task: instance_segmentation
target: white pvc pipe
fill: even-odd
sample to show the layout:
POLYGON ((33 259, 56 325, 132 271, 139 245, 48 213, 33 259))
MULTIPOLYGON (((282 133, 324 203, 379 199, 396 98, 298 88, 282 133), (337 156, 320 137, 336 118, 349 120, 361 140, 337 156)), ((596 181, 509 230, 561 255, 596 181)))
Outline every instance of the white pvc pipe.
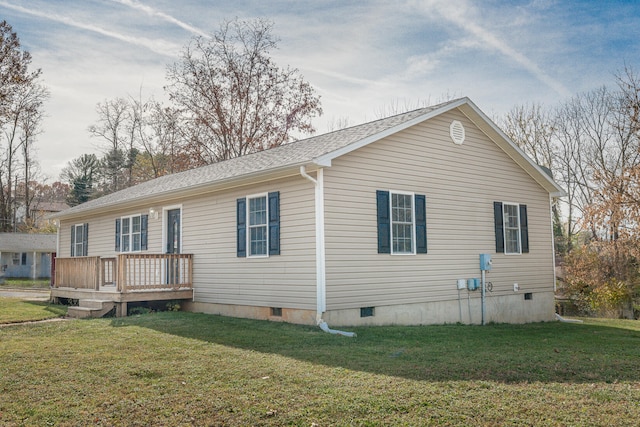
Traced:
POLYGON ((558 314, 556 313, 555 312, 555 316, 558 321, 566 323, 583 323, 583 321, 578 319, 568 319, 564 318, 558 314))
POLYGON ((352 332, 348 332, 337 330, 330 329, 326 322, 322 320, 318 323, 318 325, 323 331, 331 334, 335 334, 344 336, 349 337, 357 337, 356 333, 352 332))
POLYGON ((313 183, 315 188, 316 232, 316 271, 317 293, 317 309, 316 320, 318 325, 324 332, 341 335, 349 337, 356 337, 355 333, 330 329, 326 322, 322 319, 322 315, 325 309, 326 288, 324 272, 325 267, 324 252, 324 228, 323 201, 322 170, 318 171, 317 180, 307 174, 305 166, 300 166, 300 175, 313 183))

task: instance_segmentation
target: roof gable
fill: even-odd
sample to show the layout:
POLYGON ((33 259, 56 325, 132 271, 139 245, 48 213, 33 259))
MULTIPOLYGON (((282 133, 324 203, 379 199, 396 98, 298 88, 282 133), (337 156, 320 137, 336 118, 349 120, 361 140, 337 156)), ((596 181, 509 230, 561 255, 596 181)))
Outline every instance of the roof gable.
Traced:
POLYGON ((156 197, 177 194, 220 186, 229 186, 244 179, 248 180, 282 171, 293 173, 301 166, 317 165, 319 167, 329 167, 334 159, 376 141, 451 110, 458 108, 494 142, 534 178, 546 190, 553 195, 562 195, 563 191, 540 167, 536 165, 485 115, 467 98, 461 98, 433 106, 423 108, 302 140, 259 152, 170 175, 163 176, 82 204, 56 214, 51 214, 52 219, 77 216, 98 209, 121 207, 128 203, 136 203, 156 197))

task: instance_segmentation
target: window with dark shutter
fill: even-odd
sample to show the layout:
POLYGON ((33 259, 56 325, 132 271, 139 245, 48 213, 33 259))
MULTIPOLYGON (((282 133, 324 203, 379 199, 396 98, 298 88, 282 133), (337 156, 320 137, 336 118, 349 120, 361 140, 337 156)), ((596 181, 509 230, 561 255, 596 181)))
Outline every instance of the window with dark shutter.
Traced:
POLYGON ((144 215, 136 215, 123 217, 116 220, 115 247, 117 252, 137 252, 148 249, 148 215, 144 215))
POLYGON ((147 250, 148 232, 148 215, 144 214, 146 215, 141 215, 141 223, 140 242, 141 240, 140 246, 140 250, 147 250))
POLYGON ((496 253, 504 253, 504 230, 503 225, 502 202, 494 202, 494 219, 495 241, 496 253))
POLYGON ((522 253, 528 253, 529 251, 528 223, 527 212, 527 205, 519 205, 520 223, 521 247, 522 253))
POLYGON ((246 198, 237 199, 237 257, 246 257, 246 246, 247 242, 246 235, 246 198))
POLYGON ((275 255, 280 255, 280 195, 278 191, 269 193, 237 199, 237 257, 263 257, 275 255))
POLYGON ((269 202, 268 206, 269 226, 269 255, 280 255, 280 231, 279 198, 279 192, 273 192, 268 195, 269 202))
POLYGON ((70 256, 73 257, 77 256, 76 253, 76 239, 75 235, 76 231, 76 227, 74 224, 72 227, 71 225, 71 230, 70 245, 71 243, 70 252, 70 256))
POLYGON ((376 193, 377 205, 377 224, 378 246, 378 253, 391 253, 391 236, 390 219, 389 196, 389 192, 387 191, 378 190, 376 193))
POLYGON ((121 219, 119 218, 115 220, 115 250, 116 252, 120 252, 121 244, 121 219))
POLYGON ((70 256, 73 257, 87 256, 88 252, 88 223, 84 223, 71 226, 71 245, 70 256))
POLYGON ((426 199, 425 195, 378 190, 376 194, 377 210, 377 231, 378 253, 403 254, 427 253, 426 206, 426 199))
POLYGON ((416 193, 415 197, 415 211, 416 243, 416 253, 427 253, 427 243, 426 220, 426 197, 423 195, 417 195, 416 193))
POLYGON ((514 254, 529 253, 529 248, 527 206, 523 204, 517 204, 502 202, 494 202, 494 225, 495 233, 496 253, 514 254))
POLYGON ((83 235, 82 244, 82 256, 87 256, 88 254, 88 223, 83 224, 83 230, 82 237, 83 235))

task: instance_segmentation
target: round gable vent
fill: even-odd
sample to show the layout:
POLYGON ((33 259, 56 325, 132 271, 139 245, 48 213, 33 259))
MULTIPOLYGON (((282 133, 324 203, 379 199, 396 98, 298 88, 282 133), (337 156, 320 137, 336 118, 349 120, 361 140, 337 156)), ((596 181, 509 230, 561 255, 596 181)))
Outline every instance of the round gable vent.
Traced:
POLYGON ((450 126, 450 135, 454 143, 460 145, 464 143, 465 137, 465 131, 464 127, 460 121, 454 119, 450 126))

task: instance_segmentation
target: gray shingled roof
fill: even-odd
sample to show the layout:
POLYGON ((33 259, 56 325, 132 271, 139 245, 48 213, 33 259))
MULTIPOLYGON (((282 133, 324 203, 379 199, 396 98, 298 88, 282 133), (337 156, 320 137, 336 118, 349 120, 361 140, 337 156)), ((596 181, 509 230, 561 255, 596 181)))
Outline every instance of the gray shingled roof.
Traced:
POLYGON ((107 207, 133 200, 141 200, 166 193, 170 193, 216 182, 236 179, 259 172, 266 172, 282 168, 305 164, 342 148, 400 125, 461 100, 454 100, 445 103, 412 111, 302 140, 259 152, 170 175, 163 176, 82 204, 66 210, 51 217, 66 216, 107 207))
POLYGON ((0 252, 55 252, 56 248, 57 238, 56 234, 37 234, 15 233, 0 233, 0 252))

